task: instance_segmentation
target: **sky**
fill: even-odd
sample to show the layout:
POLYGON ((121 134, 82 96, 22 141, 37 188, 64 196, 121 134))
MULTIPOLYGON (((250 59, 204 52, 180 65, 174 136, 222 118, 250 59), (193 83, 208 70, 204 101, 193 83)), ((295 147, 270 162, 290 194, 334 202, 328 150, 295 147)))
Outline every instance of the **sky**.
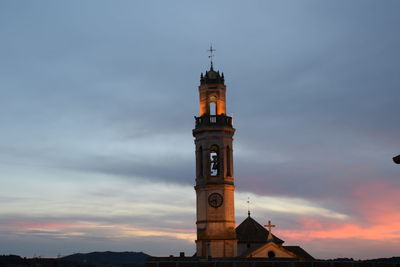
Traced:
POLYGON ((359 259, 400 256, 400 166, 392 163, 392 157, 399 154, 400 68, 400 1, 356 0, 208 1, 128 1, 124 0, 18 1, 7 0, 0 3, 0 254, 51 257, 96 251, 142 251, 154 256, 178 255, 181 250, 190 256, 195 250, 195 164, 193 136, 194 116, 198 116, 198 87, 200 77, 210 66, 207 50, 212 42, 215 51, 214 68, 224 72, 227 89, 227 111, 234 119, 235 208, 237 225, 245 219, 249 207, 252 217, 262 224, 270 220, 278 226, 272 231, 288 245, 299 245, 315 257, 326 259, 344 257, 359 259))

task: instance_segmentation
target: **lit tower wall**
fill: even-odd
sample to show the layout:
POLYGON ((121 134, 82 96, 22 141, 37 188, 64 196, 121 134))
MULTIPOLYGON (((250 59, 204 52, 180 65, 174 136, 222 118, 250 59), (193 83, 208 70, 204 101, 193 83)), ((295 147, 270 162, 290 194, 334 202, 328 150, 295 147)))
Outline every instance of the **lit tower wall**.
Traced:
POLYGON ((224 83, 224 76, 217 71, 214 71, 212 64, 210 70, 206 71, 205 75, 201 74, 200 86, 198 87, 200 99, 200 116, 195 118, 196 123, 193 132, 195 138, 196 154, 196 185, 195 187, 197 199, 197 237, 196 244, 198 257, 211 257, 215 258, 228 257, 236 257, 237 243, 235 228, 234 199, 234 188, 233 155, 232 143, 235 130, 232 126, 232 118, 226 115, 226 87, 224 83))

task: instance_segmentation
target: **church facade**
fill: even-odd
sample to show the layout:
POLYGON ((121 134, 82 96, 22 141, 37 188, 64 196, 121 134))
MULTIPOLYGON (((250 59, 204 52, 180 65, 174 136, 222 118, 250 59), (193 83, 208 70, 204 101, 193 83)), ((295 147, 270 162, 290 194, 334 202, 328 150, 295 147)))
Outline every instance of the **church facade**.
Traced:
POLYGON ((226 106, 226 88, 224 74, 214 70, 212 62, 209 70, 201 74, 199 89, 199 117, 195 117, 195 127, 192 132, 195 139, 196 171, 196 182, 195 186, 196 196, 196 226, 197 230, 196 249, 196 258, 281 258, 303 260, 310 260, 314 258, 299 246, 283 246, 284 241, 272 234, 271 229, 275 226, 270 223, 266 226, 268 230, 253 219, 249 212, 248 216, 239 226, 235 227, 234 190, 233 136, 235 132, 232 123, 232 117, 227 115, 226 106))

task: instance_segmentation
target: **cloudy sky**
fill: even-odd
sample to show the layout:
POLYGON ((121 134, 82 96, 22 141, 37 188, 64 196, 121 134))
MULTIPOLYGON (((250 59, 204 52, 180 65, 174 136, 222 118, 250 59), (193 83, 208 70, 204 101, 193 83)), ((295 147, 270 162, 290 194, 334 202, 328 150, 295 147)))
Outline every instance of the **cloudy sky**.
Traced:
POLYGON ((215 68, 224 72, 228 89, 228 113, 233 116, 236 130, 234 145, 236 192, 236 219, 239 224, 247 215, 246 199, 250 196, 252 216, 262 224, 270 220, 277 225, 273 232, 289 245, 300 245, 317 258, 353 257, 359 259, 400 256, 400 167, 390 160, 400 152, 400 34, 400 2, 395 0, 283 1, 103 1, 97 0, 75 1, 5 1, 0 3, 0 254, 17 254, 29 257, 67 255, 75 252, 110 251, 142 251, 155 256, 194 252, 195 217, 193 117, 198 114, 198 87, 200 74, 209 68, 208 49, 211 42, 215 49, 215 68))

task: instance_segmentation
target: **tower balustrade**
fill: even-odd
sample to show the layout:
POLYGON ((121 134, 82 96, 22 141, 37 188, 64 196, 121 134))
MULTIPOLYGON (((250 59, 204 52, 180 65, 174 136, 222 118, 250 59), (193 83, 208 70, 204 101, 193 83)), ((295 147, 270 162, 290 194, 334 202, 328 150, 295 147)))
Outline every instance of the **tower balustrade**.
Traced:
POLYGON ((204 116, 196 117, 195 115, 195 126, 196 128, 207 127, 232 127, 232 117, 224 115, 202 115, 204 116))

